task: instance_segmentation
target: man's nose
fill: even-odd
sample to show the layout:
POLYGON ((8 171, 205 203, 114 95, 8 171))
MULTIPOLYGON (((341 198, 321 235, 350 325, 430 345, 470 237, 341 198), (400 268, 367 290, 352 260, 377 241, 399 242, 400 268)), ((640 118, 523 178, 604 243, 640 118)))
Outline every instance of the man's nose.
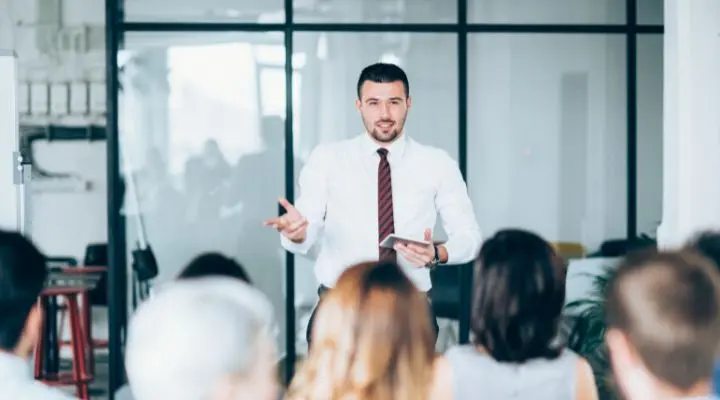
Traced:
POLYGON ((381 107, 381 112, 380 112, 382 120, 383 119, 385 119, 390 116, 390 108, 388 104, 386 103, 384 103, 381 107))

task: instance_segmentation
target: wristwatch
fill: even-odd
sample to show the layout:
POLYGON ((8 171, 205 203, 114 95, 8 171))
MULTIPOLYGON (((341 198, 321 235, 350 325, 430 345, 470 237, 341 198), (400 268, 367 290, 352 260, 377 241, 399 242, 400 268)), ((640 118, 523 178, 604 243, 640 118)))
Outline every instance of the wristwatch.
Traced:
POLYGON ((434 248, 434 257, 432 261, 426 265, 426 269, 427 268, 431 270, 438 266, 440 263, 438 246, 433 246, 434 248))

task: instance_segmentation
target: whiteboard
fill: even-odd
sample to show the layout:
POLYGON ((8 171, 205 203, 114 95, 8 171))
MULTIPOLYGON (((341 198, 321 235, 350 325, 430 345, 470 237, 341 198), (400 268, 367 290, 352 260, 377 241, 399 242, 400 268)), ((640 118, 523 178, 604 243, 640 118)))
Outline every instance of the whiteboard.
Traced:
POLYGON ((19 145, 17 98, 17 66, 16 57, 13 51, 0 49, 0 229, 23 231, 21 216, 22 199, 20 195, 20 187, 15 184, 15 166, 14 153, 18 151, 19 145))

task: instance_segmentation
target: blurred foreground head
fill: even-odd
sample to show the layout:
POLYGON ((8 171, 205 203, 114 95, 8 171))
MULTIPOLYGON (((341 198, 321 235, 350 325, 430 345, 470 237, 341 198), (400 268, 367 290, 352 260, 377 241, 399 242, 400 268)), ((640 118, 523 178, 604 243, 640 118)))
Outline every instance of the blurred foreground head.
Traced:
POLYGON ((313 329, 313 344, 308 360, 294 380, 289 392, 289 399, 318 400, 323 399, 386 400, 422 400, 427 399, 432 381, 435 335, 430 325, 427 300, 395 263, 380 262, 359 264, 346 270, 322 300, 313 329))
POLYGON ((130 386, 136 400, 176 399, 199 400, 277 400, 276 352, 273 333, 273 314, 271 304, 260 291, 237 279, 225 277, 204 277, 173 282, 140 306, 131 320, 128 332, 126 355, 126 366, 130 386))
POLYGON ((620 265, 609 286, 606 308, 607 340, 615 376, 620 388, 628 399, 633 400, 708 395, 710 391, 710 379, 720 343, 720 276, 710 261, 695 253, 647 251, 631 255, 620 265))

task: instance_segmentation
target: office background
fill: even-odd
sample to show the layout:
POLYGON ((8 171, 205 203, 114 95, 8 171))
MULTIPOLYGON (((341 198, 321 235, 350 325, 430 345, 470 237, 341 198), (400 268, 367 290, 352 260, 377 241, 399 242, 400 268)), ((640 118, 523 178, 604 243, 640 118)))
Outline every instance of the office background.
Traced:
MULTIPOLYGON (((0 21, 0 42, 14 36, 25 90, 21 90, 21 122, 27 126, 66 123, 50 108, 42 110, 42 82, 86 80, 89 112, 83 123, 102 128, 101 133, 84 142, 37 141, 34 156, 45 168, 72 171, 93 184, 91 189, 62 194, 48 191, 33 196, 33 235, 48 254, 81 253, 88 242, 108 241, 110 249, 110 386, 123 382, 122 335, 131 303, 130 251, 135 247, 140 219, 161 266, 156 285, 173 278, 185 262, 202 251, 221 251, 240 260, 276 307, 282 330, 277 340, 285 356, 286 376, 292 376, 295 358, 303 356, 304 317, 316 300, 312 261, 282 252, 275 232, 262 229, 262 220, 278 213, 277 197, 295 198, 297 177, 311 149, 319 143, 362 133, 361 120, 354 108, 355 86, 361 67, 378 60, 398 63, 408 72, 413 105, 408 118, 407 133, 419 141, 443 148, 459 161, 485 237, 507 225, 532 229, 553 241, 580 244, 591 254, 605 241, 654 235, 662 215, 663 0, 207 0, 109 0, 105 1, 67 0, 53 8, 36 1, 3 0, 14 4, 11 36, 0 21), (77 44, 68 33, 68 46, 82 47, 83 53, 66 50, 64 42, 45 48, 44 24, 56 23, 60 15, 64 25, 86 33, 77 44), (44 52, 63 62, 46 77, 35 64, 44 52), (41 22, 36 26, 16 23, 32 17, 41 22)), ((470 268, 455 266, 458 304, 468 305, 470 268)), ((457 332, 460 342, 468 339, 467 307, 458 311, 457 332)))

